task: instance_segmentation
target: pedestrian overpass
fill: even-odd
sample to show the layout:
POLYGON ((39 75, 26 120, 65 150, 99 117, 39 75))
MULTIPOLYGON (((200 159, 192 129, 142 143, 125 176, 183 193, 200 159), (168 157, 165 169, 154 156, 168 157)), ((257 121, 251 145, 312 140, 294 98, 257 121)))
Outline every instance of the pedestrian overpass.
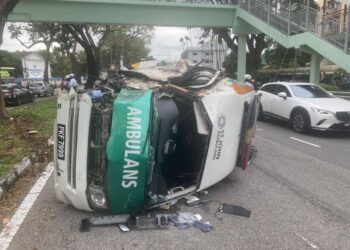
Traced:
POLYGON ((330 17, 325 17, 320 13, 308 7, 297 12, 293 11, 291 5, 287 9, 287 13, 270 4, 272 0, 20 0, 8 21, 31 22, 51 22, 74 23, 105 24, 121 24, 167 26, 198 27, 213 27, 232 28, 234 33, 238 36, 238 62, 237 75, 239 80, 243 80, 246 69, 246 38, 248 34, 257 33, 264 33, 286 48, 299 48, 311 54, 310 82, 318 83, 320 75, 320 62, 322 57, 327 58, 345 70, 350 73, 350 57, 349 34, 350 19, 348 14, 345 23, 330 17))

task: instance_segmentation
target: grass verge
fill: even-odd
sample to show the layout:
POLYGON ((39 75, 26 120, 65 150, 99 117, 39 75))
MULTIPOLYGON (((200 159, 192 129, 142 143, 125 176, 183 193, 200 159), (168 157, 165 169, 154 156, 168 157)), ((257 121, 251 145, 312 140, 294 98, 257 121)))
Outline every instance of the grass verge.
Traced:
MULTIPOLYGON (((47 141, 47 140, 53 133, 53 127, 56 114, 56 107, 57 99, 55 98, 49 100, 37 103, 20 106, 9 110, 10 114, 14 119, 12 120, 0 120, 0 176, 6 174, 13 166, 15 164, 19 162, 33 151, 41 150, 43 146, 47 141), (39 133, 31 134, 26 133, 33 130, 39 131, 37 132, 39 133)), ((49 158, 50 152, 41 152, 49 158)))

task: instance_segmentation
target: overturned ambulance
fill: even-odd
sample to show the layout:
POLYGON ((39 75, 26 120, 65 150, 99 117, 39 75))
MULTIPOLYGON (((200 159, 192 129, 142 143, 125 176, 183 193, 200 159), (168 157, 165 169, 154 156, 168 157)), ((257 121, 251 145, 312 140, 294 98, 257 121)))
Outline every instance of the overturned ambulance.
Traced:
POLYGON ((78 95, 73 89, 68 93, 61 93, 58 98, 58 108, 55 129, 55 189, 58 199, 79 209, 90 211, 105 210, 115 214, 134 214, 142 210, 158 206, 207 188, 223 179, 238 165, 246 166, 250 149, 249 145, 255 129, 256 116, 259 99, 253 89, 228 78, 222 77, 221 73, 209 68, 189 65, 186 61, 181 61, 172 68, 157 67, 120 71, 115 84, 78 95))

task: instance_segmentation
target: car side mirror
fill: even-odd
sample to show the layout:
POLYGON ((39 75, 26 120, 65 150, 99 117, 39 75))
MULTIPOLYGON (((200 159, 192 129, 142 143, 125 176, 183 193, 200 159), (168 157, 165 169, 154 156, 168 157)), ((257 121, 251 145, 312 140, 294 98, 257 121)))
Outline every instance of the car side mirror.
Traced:
POLYGON ((330 92, 327 92, 332 96, 334 96, 334 94, 330 92))
POLYGON ((287 94, 285 92, 281 92, 277 94, 279 95, 278 96, 286 100, 287 98, 287 94))

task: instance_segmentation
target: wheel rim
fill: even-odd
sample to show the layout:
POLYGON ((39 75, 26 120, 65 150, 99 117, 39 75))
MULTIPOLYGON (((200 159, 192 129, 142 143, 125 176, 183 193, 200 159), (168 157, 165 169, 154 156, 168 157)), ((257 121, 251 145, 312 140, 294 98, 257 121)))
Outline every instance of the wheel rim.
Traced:
POLYGON ((302 131, 304 129, 305 123, 304 117, 303 114, 299 113, 297 113, 294 115, 293 122, 293 128, 298 132, 302 131))

